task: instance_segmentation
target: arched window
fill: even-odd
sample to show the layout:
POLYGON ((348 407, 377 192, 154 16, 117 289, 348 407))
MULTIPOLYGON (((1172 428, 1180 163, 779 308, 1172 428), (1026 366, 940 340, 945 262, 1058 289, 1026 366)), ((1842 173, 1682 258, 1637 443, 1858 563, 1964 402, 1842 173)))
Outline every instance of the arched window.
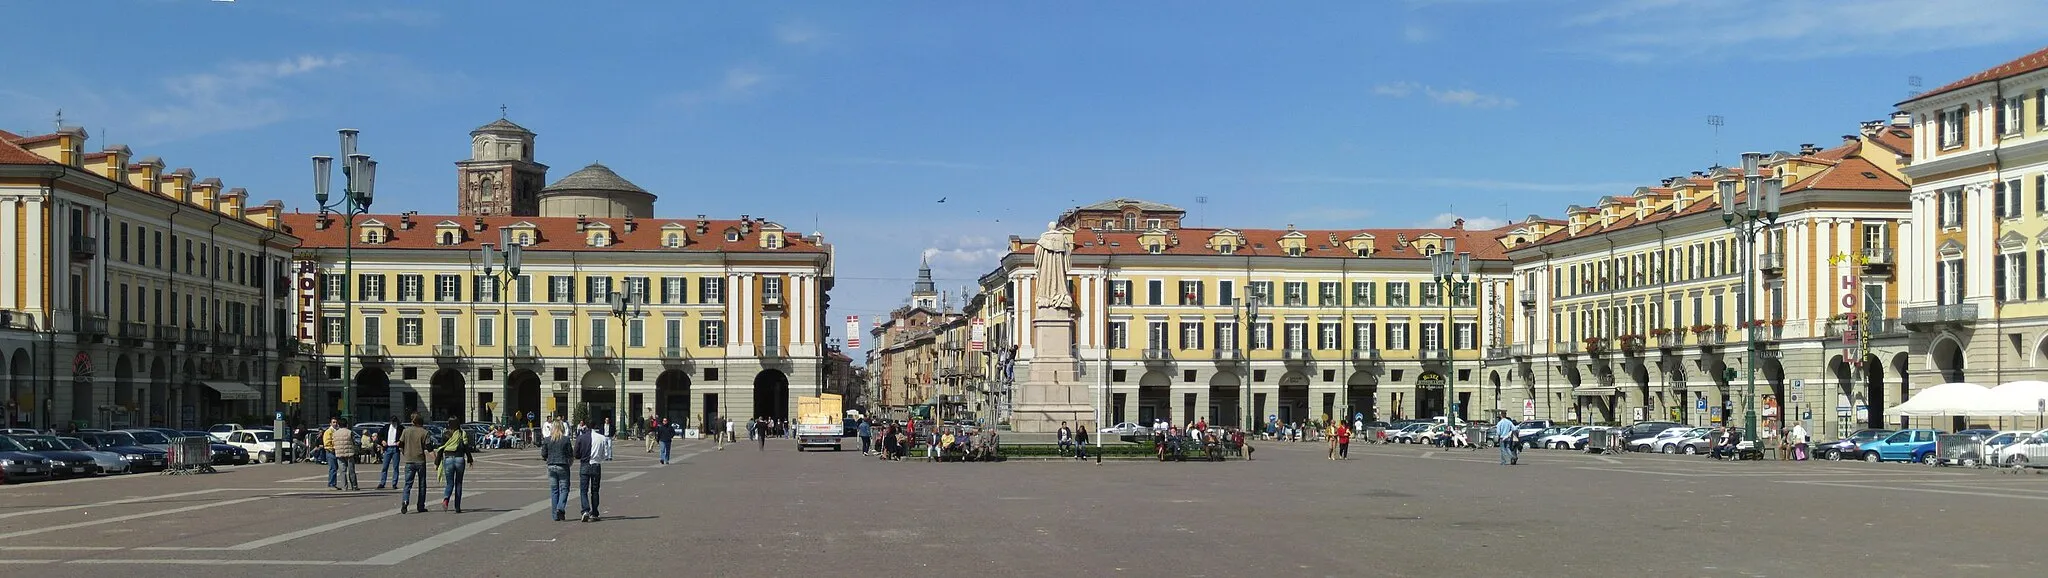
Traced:
POLYGON ((457 244, 457 235, 452 231, 444 231, 441 235, 441 245, 452 245, 457 244))

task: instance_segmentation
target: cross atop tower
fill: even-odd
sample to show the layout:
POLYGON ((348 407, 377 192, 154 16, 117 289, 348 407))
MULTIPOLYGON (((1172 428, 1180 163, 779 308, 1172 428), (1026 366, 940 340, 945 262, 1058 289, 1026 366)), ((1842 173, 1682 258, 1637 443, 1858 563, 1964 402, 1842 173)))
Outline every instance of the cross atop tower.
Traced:
POLYGON ((507 106, 503 104, 499 106, 501 114, 501 119, 507 118, 507 106))

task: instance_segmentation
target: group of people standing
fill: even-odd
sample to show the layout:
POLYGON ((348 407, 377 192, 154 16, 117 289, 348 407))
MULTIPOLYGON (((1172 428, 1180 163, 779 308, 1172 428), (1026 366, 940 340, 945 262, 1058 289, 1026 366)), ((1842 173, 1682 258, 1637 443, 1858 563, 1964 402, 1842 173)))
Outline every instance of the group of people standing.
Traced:
POLYGON ((390 423, 382 434, 373 433, 359 443, 358 434, 338 417, 331 419, 329 426, 321 435, 321 446, 328 457, 328 487, 335 490, 359 491, 356 464, 366 442, 373 451, 381 445, 383 457, 376 489, 400 489, 400 515, 412 511, 425 514, 427 498, 426 472, 430 459, 440 467, 440 475, 444 482, 442 510, 462 513, 462 482, 476 447, 461 427, 460 418, 448 419, 446 439, 433 440, 421 417, 415 412, 407 423, 390 423))

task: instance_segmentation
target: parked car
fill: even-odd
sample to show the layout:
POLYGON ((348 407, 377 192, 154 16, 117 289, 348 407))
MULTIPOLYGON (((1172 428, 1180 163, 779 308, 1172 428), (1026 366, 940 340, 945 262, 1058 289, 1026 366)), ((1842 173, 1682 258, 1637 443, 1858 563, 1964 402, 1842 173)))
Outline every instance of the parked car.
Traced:
POLYGON ((1859 448, 1859 455, 1867 462, 1895 461, 1924 462, 1932 456, 1935 450, 1936 438, 1941 432, 1933 429, 1908 429, 1899 431, 1880 439, 1864 443, 1859 448))
POLYGON ((45 480, 56 476, 48 459, 30 452, 24 447, 11 441, 0 441, 0 473, 7 483, 20 483, 45 480))
POLYGON ((1855 459, 1860 458, 1860 448, 1862 444, 1889 436, 1895 431, 1887 429, 1861 429, 1839 440, 1816 444, 1812 445, 1812 454, 1816 459, 1838 460, 1846 458, 1855 459))
POLYGON ((100 450, 78 438, 72 437, 52 438, 55 443, 68 450, 90 456, 99 467, 102 474, 126 474, 132 472, 131 462, 119 453, 100 450))
POLYGON ((1699 427, 1687 431, 1675 440, 1667 440, 1656 447, 1658 452, 1668 454, 1681 454, 1692 455, 1709 453, 1713 442, 1712 437, 1715 428, 1699 427))
POLYGON ((59 478, 74 477, 87 477, 98 475, 101 469, 92 456, 83 453, 72 451, 54 442, 54 438, 47 436, 0 436, 0 450, 13 451, 23 451, 40 456, 47 460, 49 469, 59 478))
POLYGON ((2035 465, 2048 465, 2048 449, 2048 428, 2020 437, 2012 443, 2001 446, 1987 456, 1990 464, 2018 467, 2025 467, 2035 465))
POLYGON ((1411 422, 1400 429, 1387 432, 1387 438, 1390 443, 1410 443, 1419 444, 1424 442, 1433 426, 1430 422, 1411 422))
POLYGON ((1560 429, 1556 433, 1538 438, 1533 445, 1540 448, 1551 449, 1566 449, 1574 447, 1576 443, 1583 443, 1584 434, 1592 426, 1573 426, 1560 429))
POLYGON ((280 448, 285 452, 293 452, 294 446, 290 440, 278 440, 272 430, 244 429, 231 431, 225 434, 227 444, 244 450, 255 456, 259 463, 277 461, 278 456, 277 452, 280 448))
POLYGON ((133 472, 161 471, 168 466, 168 453, 162 450, 151 449, 139 446, 132 435, 122 432, 80 433, 79 439, 98 450, 118 454, 125 461, 129 463, 128 471, 133 472))
POLYGON ((1640 439, 1652 438, 1669 429, 1681 427, 1688 427, 1687 424, 1665 421, 1643 421, 1620 428, 1619 435, 1625 449, 1630 442, 1640 439))
POLYGON ((211 424, 205 431, 206 435, 216 443, 227 443, 227 433, 238 430, 249 429, 240 424, 232 423, 211 424))
POLYGON ((1532 420, 1524 421, 1517 424, 1516 435, 1518 439, 1527 438, 1542 431, 1553 428, 1557 426, 1548 420, 1532 420))
POLYGON ((1674 442, 1695 429, 1687 426, 1669 427, 1649 437, 1627 438, 1626 447, 1628 451, 1639 451, 1644 452, 1655 451, 1660 448, 1666 443, 1674 442))
POLYGON ((1144 435, 1150 433, 1150 428, 1131 422, 1123 422, 1109 427, 1101 428, 1097 433, 1102 434, 1119 436, 1130 435, 1144 435))

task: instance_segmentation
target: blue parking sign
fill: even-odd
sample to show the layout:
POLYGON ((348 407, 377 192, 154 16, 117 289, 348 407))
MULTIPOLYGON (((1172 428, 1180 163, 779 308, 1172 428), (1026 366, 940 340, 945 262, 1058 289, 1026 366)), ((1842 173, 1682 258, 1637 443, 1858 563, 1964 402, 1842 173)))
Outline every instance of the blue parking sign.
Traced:
POLYGON ((1707 410, 1707 402, 1704 398, 1696 400, 1695 408, 1698 410, 1703 411, 1707 410))

